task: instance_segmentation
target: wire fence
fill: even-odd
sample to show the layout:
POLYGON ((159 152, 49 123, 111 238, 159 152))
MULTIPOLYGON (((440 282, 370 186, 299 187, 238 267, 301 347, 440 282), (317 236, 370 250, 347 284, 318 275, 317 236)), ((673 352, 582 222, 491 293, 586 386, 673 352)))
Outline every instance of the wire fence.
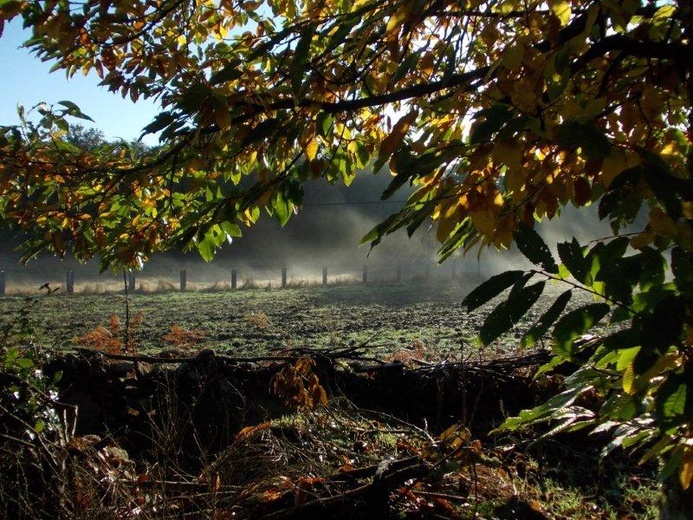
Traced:
POLYGON ((125 286, 128 293, 143 292, 161 292, 199 290, 238 290, 256 288, 283 288, 313 285, 356 284, 399 283, 427 280, 479 279, 487 276, 479 264, 472 268, 467 264, 459 264, 453 261, 440 265, 432 262, 418 261, 395 262, 354 265, 306 265, 246 264, 233 267, 209 269, 204 266, 187 267, 178 269, 165 269, 160 267, 149 271, 129 271, 119 275, 107 275, 95 276, 80 270, 68 269, 61 273, 54 271, 40 278, 34 276, 29 279, 16 272, 0 270, 0 296, 23 294, 35 290, 37 282, 60 288, 67 294, 90 293, 125 292, 125 286))

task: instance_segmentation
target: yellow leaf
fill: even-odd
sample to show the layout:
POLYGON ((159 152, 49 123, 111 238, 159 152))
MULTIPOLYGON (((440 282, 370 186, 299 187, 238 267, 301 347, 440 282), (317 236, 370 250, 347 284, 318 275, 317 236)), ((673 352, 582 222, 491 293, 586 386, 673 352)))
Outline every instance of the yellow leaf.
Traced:
POLYGON ((669 216, 661 208, 655 207, 650 212, 650 216, 649 225, 652 230, 659 235, 668 238, 675 236, 678 230, 677 226, 669 216))
POLYGON ((525 175, 521 169, 509 169, 504 176, 504 181, 506 190, 512 197, 515 202, 519 202, 525 197, 524 188, 525 175))
POLYGON ((457 204, 451 204, 446 208, 441 208, 439 214, 440 214, 440 218, 438 222, 438 227, 436 233, 437 238, 441 243, 445 241, 458 223, 459 223, 460 219, 457 214, 457 204))
POLYGON ((675 15, 677 10, 675 6, 671 5, 664 5, 655 12, 654 18, 655 20, 670 19, 675 15))
POLYGON ((478 211, 470 212, 469 216, 470 216, 474 225, 479 231, 485 235, 490 236, 494 233, 495 229, 495 220, 490 212, 483 210, 478 211))
POLYGON ((641 162, 637 155, 631 152, 625 152, 619 149, 612 149, 610 155, 604 159, 602 165, 601 180, 604 187, 608 188, 616 177, 625 170, 635 166, 641 162))
POLYGON ((632 238, 629 242, 631 247, 635 249, 641 249, 645 247, 650 244, 654 240, 654 236, 649 232, 645 231, 632 238))
POLYGON ((622 383, 623 390, 628 394, 632 396, 635 377, 633 363, 632 362, 628 364, 623 374, 622 383))
POLYGON ((314 136, 310 141, 305 144, 304 151, 306 157, 309 161, 313 161, 317 155, 318 147, 318 141, 314 136))
POLYGON ((224 108, 215 111, 214 115, 216 123, 220 130, 224 131, 230 127, 231 121, 230 110, 224 108))
POLYGON ((502 64, 505 68, 511 71, 514 71, 520 68, 525 53, 525 49, 524 45, 520 44, 516 44, 511 46, 503 53, 502 64))
POLYGON ((380 156, 388 157, 393 153, 401 143, 406 135, 411 125, 415 120, 417 116, 417 111, 413 110, 399 120, 394 126, 391 133, 381 142, 379 150, 380 156))
POLYGON ((679 480, 683 489, 687 491, 693 480, 693 446, 687 445, 684 450, 679 476, 679 480))
POLYGON ((523 152, 523 145, 516 141, 504 141, 495 143, 492 153, 492 158, 495 163, 501 163, 506 165, 511 170, 519 170, 521 167, 523 152))
POLYGON ((412 7, 412 3, 408 2, 402 2, 399 8, 390 18, 386 27, 386 35, 390 35, 396 31, 408 17, 412 7))
POLYGON ((571 9, 570 5, 567 1, 563 0, 555 0, 551 2, 551 11, 557 16, 563 26, 567 25, 570 20, 571 14, 571 9))

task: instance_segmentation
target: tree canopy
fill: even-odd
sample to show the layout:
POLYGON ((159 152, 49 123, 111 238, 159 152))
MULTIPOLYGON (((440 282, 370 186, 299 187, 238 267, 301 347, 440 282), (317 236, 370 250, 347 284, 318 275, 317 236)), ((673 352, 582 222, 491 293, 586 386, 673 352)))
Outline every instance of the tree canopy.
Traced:
MULTIPOLYGON (((100 253, 104 266, 135 266, 154 252, 182 243, 195 248, 208 260, 226 240, 257 220, 263 208, 284 224, 301 205, 302 186, 313 177, 349 184, 358 170, 389 168, 393 177, 384 199, 406 183, 415 187, 407 203, 364 238, 373 243, 401 227, 412 233, 425 222, 434 222, 442 258, 479 244, 507 248, 515 239, 545 277, 568 277, 608 301, 567 316, 555 333, 560 359, 575 359, 572 340, 616 306, 632 326, 592 357, 594 370, 575 388, 594 390, 594 378, 609 373, 612 387, 599 390, 620 399, 593 421, 631 421, 651 412, 662 426, 651 436, 638 437, 661 443, 656 454, 669 453, 686 489, 693 479, 693 440, 686 416, 692 405, 690 380, 692 332, 693 170, 693 62, 691 51, 693 8, 688 1, 588 0, 460 1, 444 0, 278 0, 264 1, 108 0, 66 1, 1 0, 1 20, 20 17, 33 34, 25 45, 66 74, 98 74, 105 88, 131 99, 156 99, 162 110, 142 132, 160 136, 160 147, 143 151, 115 145, 84 149, 65 139, 69 117, 87 118, 70 100, 37 107, 38 118, 22 118, 21 125, 3 127, 0 139, 0 214, 6 223, 27 230, 27 255, 47 247, 85 259, 100 253), (595 203, 615 234, 590 249, 571 241, 559 246, 560 267, 530 229, 535 221, 556 216, 567 203, 580 207, 595 203), (641 214, 646 224, 624 238, 617 235, 641 214), (665 318, 668 334, 652 333, 665 318)), ((511 304, 500 309, 485 330, 489 342, 529 309, 543 289, 517 273, 495 281, 470 301, 470 308, 513 285, 511 304)), ((537 340, 563 312, 569 296, 560 300, 533 332, 537 340)))
MULTIPOLYGON (((5 196, 1 211, 10 222, 28 228, 36 237, 28 253, 47 247, 83 258, 102 252, 105 265, 134 265, 153 252, 176 243, 194 244, 206 259, 243 224, 255 222, 262 206, 284 223, 301 204, 302 183, 314 176, 348 184, 359 168, 388 166, 393 174, 392 188, 411 182, 419 187, 401 212, 376 229, 369 240, 403 226, 412 231, 430 216, 436 223, 443 256, 479 241, 502 247, 510 243, 519 223, 556 215, 564 204, 586 205, 610 192, 603 209, 618 229, 638 212, 636 200, 670 189, 687 176, 690 71, 688 6, 671 3, 569 1, 536 2, 360 1, 307 1, 235 2, 135 1, 40 2, 5 0, 0 7, 4 21, 19 16, 33 33, 26 46, 66 74, 95 73, 108 89, 130 99, 154 98, 162 110, 144 132, 159 134, 162 147, 136 158, 119 150, 82 150, 65 140, 66 117, 86 117, 72 101, 38 106, 39 120, 24 120, 21 126, 3 127, 1 189, 5 196), (626 169, 631 182, 612 183, 626 169)), ((650 208, 650 223, 638 243, 686 235, 676 217, 689 215, 685 204, 672 216, 663 202, 650 208)))

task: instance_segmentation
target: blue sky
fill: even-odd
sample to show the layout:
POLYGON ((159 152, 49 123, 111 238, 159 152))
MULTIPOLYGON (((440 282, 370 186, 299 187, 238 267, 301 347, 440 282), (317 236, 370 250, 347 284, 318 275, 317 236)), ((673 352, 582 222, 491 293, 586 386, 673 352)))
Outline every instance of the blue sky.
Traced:
POLYGON ((17 105, 23 105, 27 111, 40 102, 51 104, 64 100, 75 102, 81 109, 95 121, 93 125, 75 120, 85 126, 94 126, 104 132, 108 139, 123 138, 129 140, 139 137, 141 129, 151 121, 156 112, 156 108, 151 102, 133 102, 98 86, 99 78, 94 73, 86 77, 80 73, 68 80, 63 71, 49 72, 53 63, 40 61, 26 49, 18 48, 30 35, 22 28, 20 20, 16 20, 6 25, 3 34, 0 38, 0 125, 9 125, 18 124, 17 105))

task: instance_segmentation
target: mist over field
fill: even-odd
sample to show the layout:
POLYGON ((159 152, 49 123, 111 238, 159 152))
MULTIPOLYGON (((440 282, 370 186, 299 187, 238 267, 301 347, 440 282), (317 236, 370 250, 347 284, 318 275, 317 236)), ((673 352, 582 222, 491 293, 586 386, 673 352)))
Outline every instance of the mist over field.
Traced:
MULTIPOLYGON (((164 280, 177 287, 180 269, 186 269, 189 284, 229 283, 232 269, 236 269, 239 287, 248 282, 278 285, 281 280, 281 269, 286 266, 289 282, 316 282, 322 280, 322 269, 326 267, 330 281, 361 280, 364 266, 368 268, 368 279, 372 281, 390 281, 396 279, 399 264, 402 280, 425 277, 450 279, 454 271, 457 276, 477 279, 510 269, 528 266, 516 250, 500 251, 489 249, 474 251, 465 257, 457 254, 441 265, 437 263, 436 252, 439 246, 434 231, 425 222, 411 239, 403 231, 386 237, 372 251, 369 245, 359 246, 361 240, 373 227, 398 209, 407 196, 407 187, 401 189, 387 201, 380 201, 380 195, 392 178, 386 173, 374 174, 362 172, 350 187, 332 186, 323 180, 307 183, 303 207, 283 229, 271 216, 263 214, 256 226, 243 229, 244 235, 219 251, 217 258, 211 263, 204 263, 197 253, 171 252, 155 256, 136 277, 141 280, 164 280)), ((98 263, 94 260, 82 266, 69 257, 63 260, 44 253, 24 266, 19 264, 20 253, 15 250, 18 242, 3 232, 0 248, 0 269, 6 272, 8 290, 19 283, 27 289, 47 282, 62 285, 67 269, 74 269, 76 283, 107 284, 112 290, 123 284, 122 275, 109 272, 99 275, 98 263)), ((551 247, 574 236, 583 242, 610 234, 608 224, 598 220, 595 207, 578 209, 567 207, 561 218, 540 225, 538 229, 551 247)))

